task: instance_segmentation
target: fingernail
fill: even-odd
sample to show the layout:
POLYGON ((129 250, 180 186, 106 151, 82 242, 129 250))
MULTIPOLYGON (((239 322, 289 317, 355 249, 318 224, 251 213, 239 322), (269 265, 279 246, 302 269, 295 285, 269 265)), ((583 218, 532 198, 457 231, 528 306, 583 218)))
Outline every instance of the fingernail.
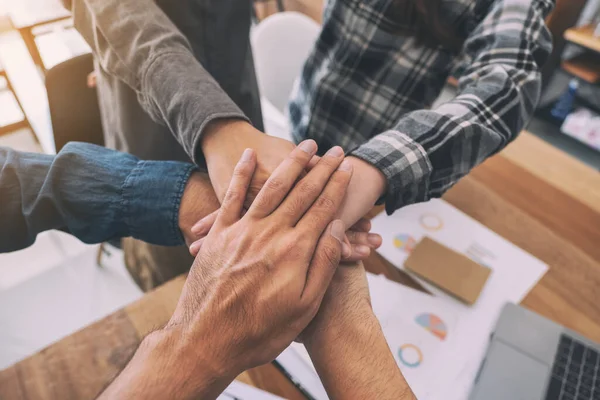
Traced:
POLYGON ((200 221, 197 223, 190 229, 191 233, 195 235, 199 235, 202 231, 202 221, 200 221))
POLYGON ((207 220, 212 216, 212 214, 208 214, 210 215, 204 217, 194 224, 190 230, 194 235, 206 234, 209 229, 212 226, 207 224, 207 220))
POLYGON ((325 154, 334 157, 340 157, 345 154, 344 153, 343 149, 339 146, 336 146, 332 148, 328 150, 329 151, 325 154))
POLYGON ((367 255, 370 253, 370 249, 368 246, 364 245, 356 245, 354 249, 358 254, 363 255, 367 255))
POLYGON ((347 160, 342 161, 342 162, 338 168, 341 171, 351 172, 353 168, 353 167, 350 161, 346 159, 347 160))
POLYGON ((352 254, 352 249, 348 244, 344 243, 342 243, 342 257, 345 258, 349 258, 352 254))
POLYGON ((207 230, 207 226, 204 221, 204 219, 202 219, 194 225, 191 229, 191 233, 195 235, 200 235, 205 234, 207 230))
POLYGON ((198 242, 194 242, 191 246, 190 244, 189 250, 192 255, 195 255, 198 251, 200 247, 201 244, 198 242))
POLYGON ((377 247, 381 245, 382 241, 382 239, 380 235, 376 234, 368 234, 367 240, 369 244, 375 247, 377 247))
POLYGON ((301 142, 298 147, 307 153, 312 154, 316 152, 317 148, 316 142, 313 140, 306 140, 302 142, 301 142))
POLYGON ((245 149, 242 155, 240 162, 247 162, 251 160, 252 159, 253 151, 252 149, 248 148, 246 149, 245 149))
POLYGON ((335 220, 332 224, 331 231, 331 235, 335 238, 341 243, 344 244, 345 232, 345 227, 344 223, 340 220, 335 220))

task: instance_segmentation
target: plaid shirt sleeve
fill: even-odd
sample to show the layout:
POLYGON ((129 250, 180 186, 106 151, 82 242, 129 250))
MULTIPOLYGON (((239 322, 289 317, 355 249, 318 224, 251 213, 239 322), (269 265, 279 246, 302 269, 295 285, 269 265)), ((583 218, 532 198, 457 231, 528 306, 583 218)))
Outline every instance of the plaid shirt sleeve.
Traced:
POLYGON ((402 206, 440 196, 474 167, 500 150, 516 137, 531 116, 539 98, 541 89, 540 70, 551 50, 552 40, 543 20, 553 5, 553 0, 497 0, 492 4, 487 14, 466 39, 458 67, 463 73, 459 81, 459 92, 453 100, 433 110, 418 110, 404 115, 393 128, 378 135, 350 153, 372 164, 381 170, 387 178, 388 188, 385 200, 387 213, 391 213, 402 206))

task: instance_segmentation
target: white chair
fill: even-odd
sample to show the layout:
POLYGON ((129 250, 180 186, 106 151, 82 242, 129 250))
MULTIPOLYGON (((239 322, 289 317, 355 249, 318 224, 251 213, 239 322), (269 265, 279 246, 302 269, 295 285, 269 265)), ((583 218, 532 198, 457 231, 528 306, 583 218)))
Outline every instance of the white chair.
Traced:
POLYGON ((279 111, 284 112, 295 81, 299 77, 302 67, 314 44, 320 32, 320 25, 303 14, 295 12, 281 12, 268 17, 254 28, 251 37, 257 78, 261 95, 265 98, 279 111))

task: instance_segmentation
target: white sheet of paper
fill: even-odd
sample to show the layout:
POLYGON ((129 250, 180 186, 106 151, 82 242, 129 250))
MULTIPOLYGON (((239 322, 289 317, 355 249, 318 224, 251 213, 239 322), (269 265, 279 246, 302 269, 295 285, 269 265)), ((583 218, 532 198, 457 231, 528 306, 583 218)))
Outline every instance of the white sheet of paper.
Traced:
POLYGON ((216 400, 284 400, 280 397, 238 381, 233 381, 216 400))
POLYGON ((383 243, 378 252, 399 269, 404 269, 403 265, 411 250, 424 236, 428 236, 452 249, 468 256, 475 261, 492 269, 492 273, 477 302, 472 306, 462 303, 435 287, 417 278, 423 285, 440 299, 444 299, 459 317, 460 322, 456 329, 457 340, 454 347, 453 366, 461 365, 459 379, 454 380, 450 388, 443 388, 443 397, 450 400, 467 398, 488 342, 489 335, 492 331, 501 309, 506 302, 519 303, 548 270, 548 266, 442 200, 436 199, 428 202, 412 205, 399 210, 391 216, 380 215, 372 220, 372 231, 382 235, 383 243))

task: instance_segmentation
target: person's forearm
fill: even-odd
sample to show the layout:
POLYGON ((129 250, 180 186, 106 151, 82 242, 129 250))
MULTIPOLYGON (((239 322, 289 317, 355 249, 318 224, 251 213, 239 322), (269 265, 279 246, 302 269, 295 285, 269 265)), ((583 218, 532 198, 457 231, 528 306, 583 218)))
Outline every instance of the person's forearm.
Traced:
POLYGON ((362 160, 355 157, 346 157, 352 163, 354 172, 347 193, 347 195, 337 216, 345 222, 346 226, 353 226, 358 220, 366 215, 373 207, 379 198, 385 194, 387 183, 383 174, 373 166, 362 160))
POLYGON ((55 156, 30 153, 22 153, 7 149, 0 149, 0 252, 14 251, 31 245, 39 233, 53 228, 67 231, 86 243, 97 243, 111 239, 129 236, 152 243, 164 245, 179 245, 184 244, 180 228, 186 228, 183 217, 193 213, 195 218, 189 224, 215 210, 219 205, 207 176, 196 173, 189 177, 195 166, 187 163, 142 161, 131 155, 88 144, 70 143, 55 156))
POLYGON ((330 398, 337 399, 359 398, 363 399, 400 400, 416 399, 401 373, 391 353, 378 321, 370 308, 365 307, 363 313, 355 313, 361 317, 350 320, 343 324, 336 324, 333 318, 327 329, 315 332, 304 341, 307 350, 330 398))
POLYGON ((182 334, 176 334, 174 330, 183 328, 172 328, 157 331, 152 333, 145 338, 131 360, 125 368, 98 398, 99 400, 130 399, 175 399, 179 400, 194 399, 215 399, 230 384, 234 377, 217 370, 210 360, 201 360, 206 353, 202 351, 204 343, 184 343, 182 334))
MULTIPOLYGON (((216 119, 227 118, 246 119, 245 115, 223 90, 219 84, 196 58, 187 39, 153 0, 62 0, 64 5, 73 12, 74 26, 90 46, 101 68, 109 74, 124 82, 137 93, 142 107, 155 121, 168 126, 191 159, 198 162, 196 151, 199 139, 208 123, 216 119)), ((199 24, 199 35, 205 29, 199 24)))

